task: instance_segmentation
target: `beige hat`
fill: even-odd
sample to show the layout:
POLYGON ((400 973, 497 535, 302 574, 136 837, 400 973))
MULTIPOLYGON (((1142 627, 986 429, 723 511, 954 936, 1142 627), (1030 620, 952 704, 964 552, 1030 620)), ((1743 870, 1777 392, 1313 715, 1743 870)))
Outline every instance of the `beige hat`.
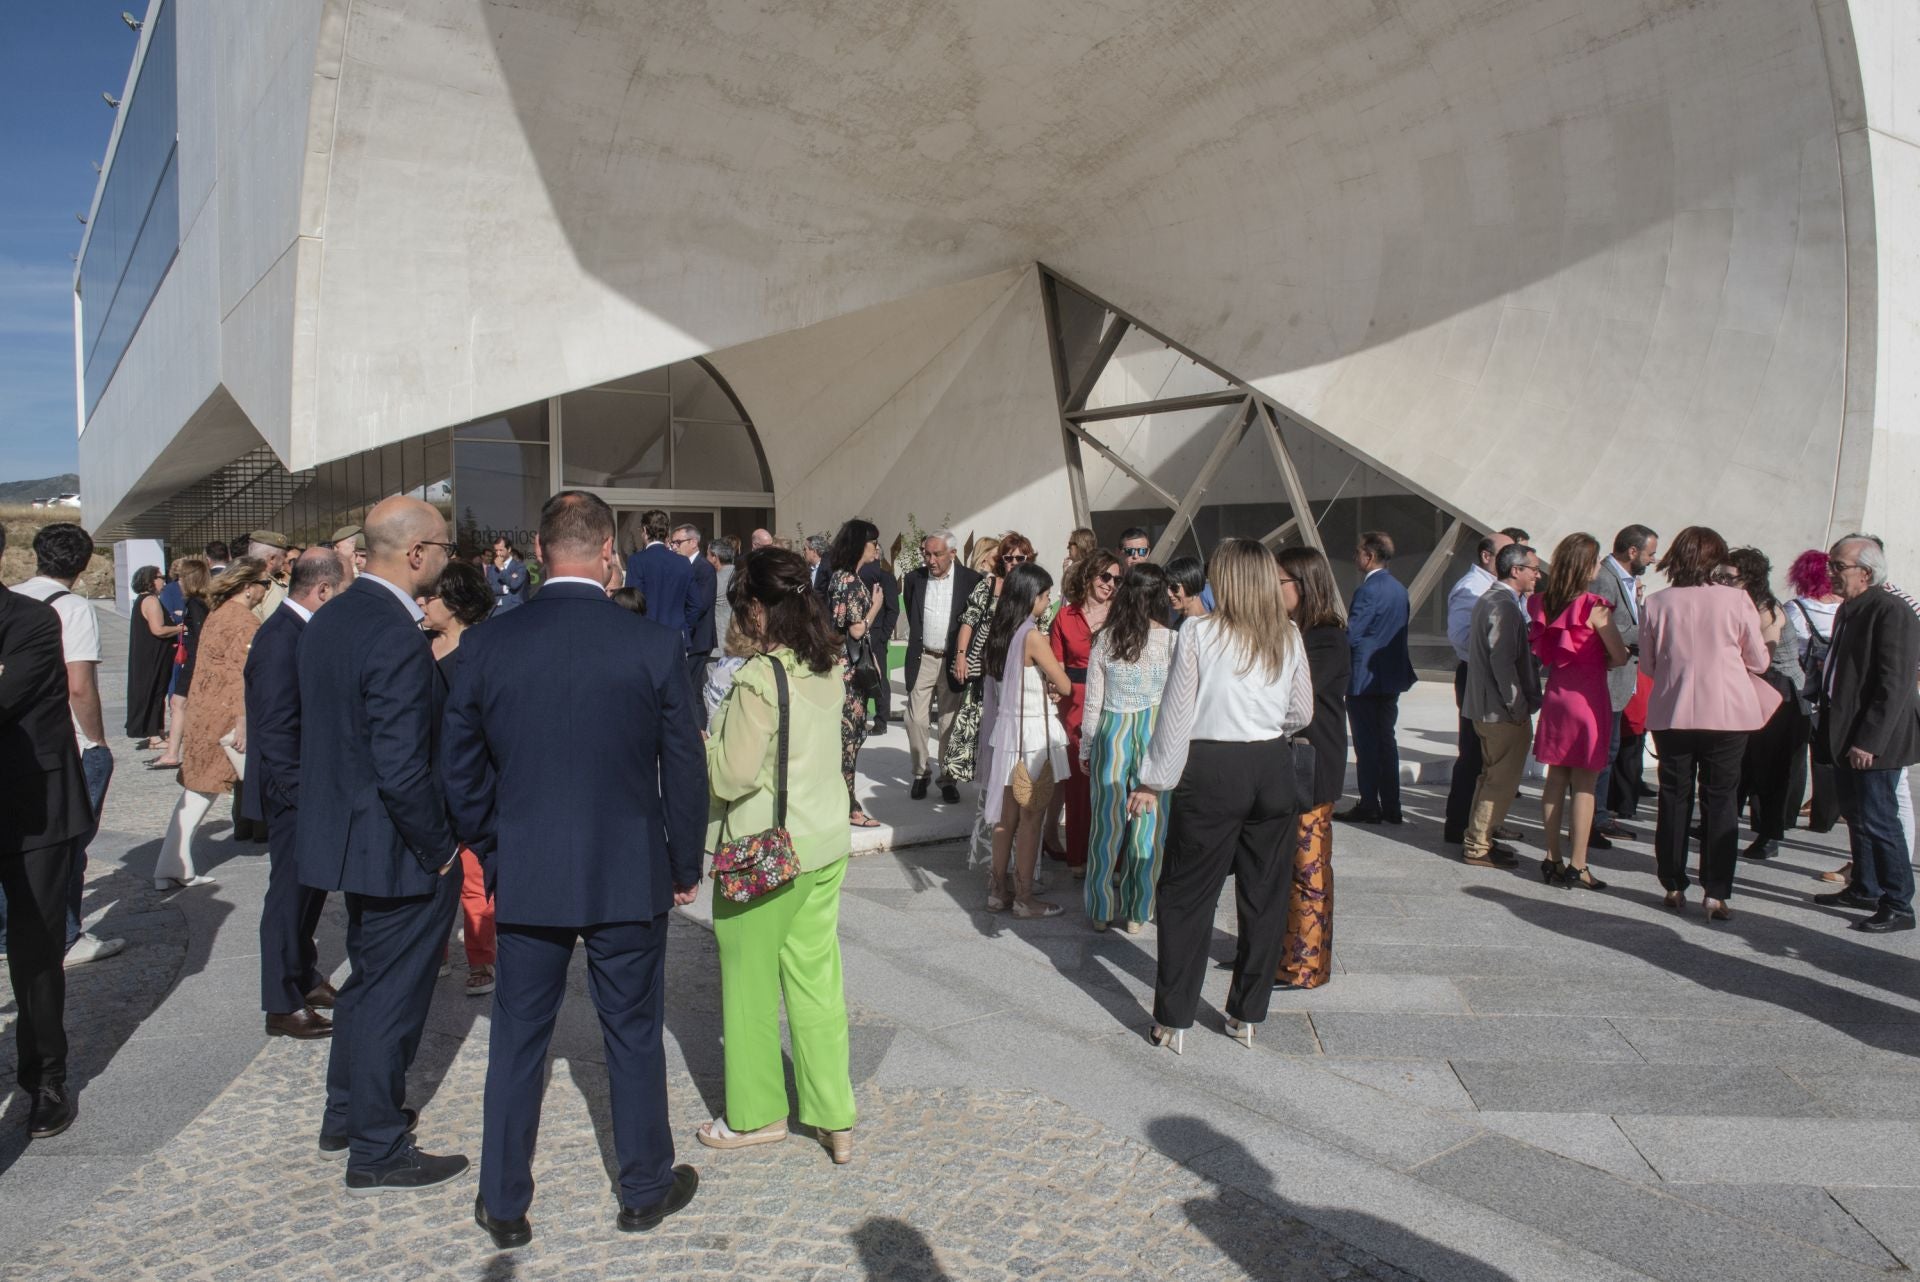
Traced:
POLYGON ((269 530, 255 530, 248 535, 249 542, 263 545, 284 551, 290 547, 290 541, 284 534, 269 530))
POLYGON ((365 549, 366 545, 365 537, 361 524, 349 524, 334 531, 327 541, 329 545, 336 545, 340 542, 350 538, 354 540, 356 549, 365 549))

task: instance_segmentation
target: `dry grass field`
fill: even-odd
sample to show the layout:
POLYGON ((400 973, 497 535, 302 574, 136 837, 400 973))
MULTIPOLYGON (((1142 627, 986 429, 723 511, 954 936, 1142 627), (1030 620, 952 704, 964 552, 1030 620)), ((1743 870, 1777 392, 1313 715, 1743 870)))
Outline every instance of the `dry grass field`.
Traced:
MULTIPOLYGON (((25 504, 0 504, 0 524, 6 529, 6 550, 0 557, 0 582, 11 586, 33 576, 35 563, 31 545, 35 535, 42 526, 59 521, 82 521, 82 513, 76 508, 35 509, 25 504)), ((113 590, 113 565, 111 545, 104 545, 97 549, 92 564, 75 586, 81 596, 104 598, 111 597, 113 590)))

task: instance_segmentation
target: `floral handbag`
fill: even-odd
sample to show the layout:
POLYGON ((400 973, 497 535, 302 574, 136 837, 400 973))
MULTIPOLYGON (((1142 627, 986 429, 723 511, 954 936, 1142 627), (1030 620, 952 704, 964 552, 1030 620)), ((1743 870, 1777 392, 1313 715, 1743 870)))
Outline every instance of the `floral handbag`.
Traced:
POLYGON ((773 827, 757 833, 728 841, 714 851, 713 872, 717 894, 737 903, 748 903, 790 882, 801 870, 786 823, 788 785, 788 738, 789 700, 788 677, 783 664, 776 658, 770 659, 777 689, 779 709, 776 806, 773 827))

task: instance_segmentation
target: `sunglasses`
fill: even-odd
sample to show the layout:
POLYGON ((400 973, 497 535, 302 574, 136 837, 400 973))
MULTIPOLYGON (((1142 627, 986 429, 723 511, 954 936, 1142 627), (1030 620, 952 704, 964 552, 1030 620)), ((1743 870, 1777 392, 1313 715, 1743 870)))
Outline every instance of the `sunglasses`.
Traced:
POLYGON ((1122 577, 1109 572, 1103 572, 1097 576, 1099 581, 1110 585, 1117 585, 1122 581, 1122 577))
POLYGON ((1029 558, 1021 554, 1009 554, 1002 557, 1003 563, 1007 565, 1014 565, 1026 563, 1029 558))
POLYGON ((1149 555, 1150 549, 1146 548, 1130 547, 1124 547, 1122 550, 1124 556, 1130 559, 1146 559, 1149 555))

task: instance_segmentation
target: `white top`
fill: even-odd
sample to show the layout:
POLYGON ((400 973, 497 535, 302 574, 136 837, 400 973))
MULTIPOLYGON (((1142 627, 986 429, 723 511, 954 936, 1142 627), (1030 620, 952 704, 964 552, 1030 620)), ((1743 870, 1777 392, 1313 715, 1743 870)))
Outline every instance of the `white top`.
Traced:
POLYGON ((952 602, 955 576, 951 566, 945 576, 937 578, 929 574, 924 598, 921 625, 923 648, 930 653, 943 654, 947 643, 948 625, 952 616, 952 602))
POLYGON ((404 606, 413 620, 418 623, 424 620, 424 613, 416 600, 397 585, 369 571, 361 571, 359 576, 366 579, 392 593, 404 606))
POLYGON ((1108 648, 1108 633, 1103 629, 1095 638, 1087 669, 1080 750, 1082 764, 1091 761, 1091 751, 1103 712, 1134 714, 1157 707, 1163 696, 1171 660, 1175 633, 1166 627, 1152 626, 1139 658, 1129 664, 1113 657, 1108 648))
MULTIPOLYGON (((36 576, 18 585, 14 590, 43 603, 58 593, 68 593, 51 604, 61 620, 63 656, 65 663, 88 662, 98 664, 101 658, 97 617, 89 603, 64 585, 46 576, 36 576)), ((75 737, 81 752, 100 746, 83 733, 77 717, 73 717, 75 737)))
POLYGON ((1823 640, 1831 641, 1835 616, 1839 602, 1825 603, 1803 596, 1794 598, 1785 609, 1790 631, 1795 640, 1798 658, 1804 670, 1812 638, 1807 631, 1809 624, 1823 640))
POLYGON ((1447 599, 1447 629, 1449 641, 1459 661, 1465 664, 1469 658, 1471 619, 1475 605, 1488 588, 1499 580, 1476 561, 1450 589, 1447 599))
POLYGON ((1059 724, 1044 676, 1036 664, 1028 663, 1022 669, 1020 720, 1020 750, 1017 759, 1026 764, 1030 779, 1037 780, 1048 765, 1052 765, 1055 782, 1064 783, 1068 773, 1064 728, 1059 724))
POLYGON ((1215 615, 1189 620, 1177 634, 1172 664, 1147 758, 1140 771, 1141 786, 1164 792, 1180 782, 1191 741, 1262 742, 1289 736, 1311 722, 1314 706, 1312 685, 1302 640, 1294 624, 1286 623, 1289 639, 1285 661, 1277 679, 1270 679, 1257 662, 1240 671, 1245 660, 1215 615))

